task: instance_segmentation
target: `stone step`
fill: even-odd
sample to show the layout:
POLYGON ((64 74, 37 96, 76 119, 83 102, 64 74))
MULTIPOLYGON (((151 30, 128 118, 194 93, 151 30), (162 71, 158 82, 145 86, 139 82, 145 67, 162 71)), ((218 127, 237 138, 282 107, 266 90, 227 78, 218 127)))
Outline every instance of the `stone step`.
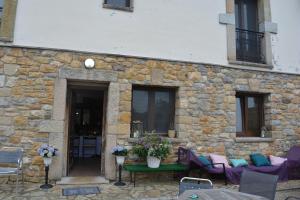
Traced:
POLYGON ((62 179, 61 180, 56 182, 56 184, 61 185, 81 185, 102 184, 106 184, 110 181, 101 176, 84 176, 82 177, 62 177, 62 179))

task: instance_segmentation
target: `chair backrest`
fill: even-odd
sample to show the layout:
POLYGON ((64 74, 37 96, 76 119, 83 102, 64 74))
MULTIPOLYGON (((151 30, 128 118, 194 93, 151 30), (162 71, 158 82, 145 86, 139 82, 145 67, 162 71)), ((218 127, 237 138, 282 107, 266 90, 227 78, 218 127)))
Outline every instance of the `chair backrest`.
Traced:
POLYGON ((213 186, 212 182, 208 179, 195 178, 189 177, 185 177, 180 180, 179 189, 179 195, 183 193, 183 192, 187 190, 204 189, 212 189, 213 187, 213 186), (186 182, 187 181, 189 182, 186 182))
POLYGON ((21 149, 15 149, 17 150, 12 151, 14 150, 1 150, 0 153, 0 163, 15 164, 20 164, 20 163, 22 160, 23 154, 23 150, 21 149))
POLYGON ((286 200, 300 200, 300 197, 299 197, 290 196, 285 199, 286 200))
POLYGON ((278 176, 249 171, 248 170, 244 170, 241 177, 240 186, 239 191, 245 193, 261 196, 271 200, 274 200, 275 196, 278 178, 278 176))

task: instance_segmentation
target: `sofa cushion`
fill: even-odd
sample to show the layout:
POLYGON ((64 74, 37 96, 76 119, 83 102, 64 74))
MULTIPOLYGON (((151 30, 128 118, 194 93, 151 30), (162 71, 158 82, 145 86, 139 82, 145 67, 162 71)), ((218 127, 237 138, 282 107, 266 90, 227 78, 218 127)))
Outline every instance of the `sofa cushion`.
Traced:
POLYGON ((248 164, 248 162, 244 159, 230 159, 231 164, 235 167, 243 166, 247 166, 248 164))
POLYGON ((254 153, 250 155, 250 158, 254 165, 258 167, 263 166, 269 166, 271 165, 269 161, 266 156, 263 155, 259 153, 254 153))
POLYGON ((271 164, 271 165, 276 166, 283 164, 287 159, 288 158, 284 158, 270 155, 269 157, 271 164))
MULTIPOLYGON (((209 156, 213 163, 224 163, 225 167, 227 168, 231 168, 231 167, 228 162, 226 157, 221 155, 211 154, 209 156)), ((222 168, 222 165, 214 165, 215 168, 222 168)))
POLYGON ((207 157, 206 157, 202 155, 198 157, 198 158, 203 165, 207 165, 207 169, 208 167, 209 169, 213 167, 211 164, 210 166, 211 162, 207 157))

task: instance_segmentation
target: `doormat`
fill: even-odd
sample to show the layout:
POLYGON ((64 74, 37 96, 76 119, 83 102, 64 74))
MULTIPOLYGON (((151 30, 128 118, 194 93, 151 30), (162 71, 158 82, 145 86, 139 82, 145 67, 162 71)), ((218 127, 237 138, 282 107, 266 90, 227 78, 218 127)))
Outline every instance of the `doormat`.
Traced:
POLYGON ((79 187, 75 188, 67 188, 62 190, 63 196, 70 196, 83 195, 96 194, 100 193, 100 189, 97 187, 79 187))

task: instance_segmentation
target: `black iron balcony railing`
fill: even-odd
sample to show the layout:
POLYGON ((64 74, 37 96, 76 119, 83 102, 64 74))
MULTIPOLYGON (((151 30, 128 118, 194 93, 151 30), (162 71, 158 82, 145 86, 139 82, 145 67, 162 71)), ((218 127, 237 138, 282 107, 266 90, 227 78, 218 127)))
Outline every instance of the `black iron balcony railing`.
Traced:
POLYGON ((236 28, 236 56, 237 60, 251 62, 260 63, 264 63, 264 57, 262 53, 262 41, 264 37, 264 33, 252 31, 241 29, 236 28))

